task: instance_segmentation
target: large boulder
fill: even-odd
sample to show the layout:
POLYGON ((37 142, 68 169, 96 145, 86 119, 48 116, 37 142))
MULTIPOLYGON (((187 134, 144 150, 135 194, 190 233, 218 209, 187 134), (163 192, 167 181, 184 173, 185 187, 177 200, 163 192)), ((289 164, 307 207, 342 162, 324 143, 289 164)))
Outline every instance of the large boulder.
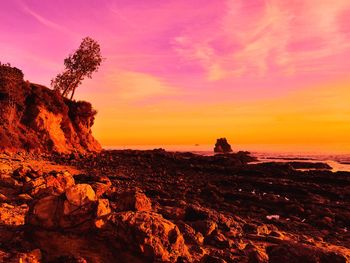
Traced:
POLYGON ((77 184, 67 189, 66 192, 60 195, 49 195, 34 201, 27 216, 26 221, 28 225, 37 227, 42 229, 53 230, 70 230, 85 231, 94 227, 99 228, 103 226, 111 211, 109 205, 109 201, 106 199, 97 199, 93 190, 90 185, 84 184, 77 184))
POLYGON ((232 152, 232 149, 230 144, 228 143, 226 138, 221 138, 217 139, 214 150, 215 153, 228 153, 232 152))
POLYGON ((113 225, 113 235, 116 241, 122 243, 127 248, 142 255, 153 262, 158 261, 164 261, 175 262, 179 258, 185 258, 189 256, 187 247, 185 243, 184 239, 177 226, 171 222, 165 219, 159 214, 151 212, 140 211, 136 212, 128 211, 113 214, 111 221, 113 225))
POLYGON ((127 191, 122 193, 116 197, 116 210, 119 211, 151 211, 152 207, 152 204, 150 199, 139 189, 135 189, 133 190, 127 191))
POLYGON ((50 175, 38 177, 37 178, 33 177, 28 180, 23 186, 23 192, 31 195, 32 196, 46 195, 55 194, 61 194, 67 189, 75 185, 75 181, 71 174, 67 172, 61 173, 51 173, 50 175))

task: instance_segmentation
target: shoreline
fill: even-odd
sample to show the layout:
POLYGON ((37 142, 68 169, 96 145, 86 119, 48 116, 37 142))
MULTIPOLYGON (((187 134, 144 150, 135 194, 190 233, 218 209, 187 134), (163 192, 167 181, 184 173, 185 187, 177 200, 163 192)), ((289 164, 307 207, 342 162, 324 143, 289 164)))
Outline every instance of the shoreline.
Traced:
MULTIPOLYGON (((244 262, 248 260, 271 259, 288 262, 290 258, 309 259, 326 257, 332 262, 339 260, 349 260, 350 254, 349 196, 350 172, 334 172, 327 170, 299 171, 301 163, 254 163, 255 159, 244 152, 233 154, 203 156, 190 153, 175 153, 158 149, 149 151, 127 150, 104 151, 85 155, 76 154, 47 156, 43 158, 27 156, 8 158, 1 156, 0 163, 1 172, 0 191, 3 196, 0 202, 1 218, 0 237, 0 251, 11 256, 39 250, 44 262, 49 262, 68 253, 92 262, 97 258, 105 262, 114 262, 116 256, 129 259, 125 262, 143 262, 157 259, 163 261, 183 258, 187 262, 214 262, 205 260, 225 260, 219 262, 244 262), (98 198, 90 204, 109 202, 106 216, 99 218, 84 205, 77 219, 73 214, 56 216, 51 220, 58 220, 52 227, 34 213, 32 208, 49 198, 66 198, 67 182, 74 185, 90 185, 98 198), (176 248, 169 249, 167 241, 160 230, 167 231, 165 226, 176 227, 176 248), (147 245, 153 252, 149 254, 138 251, 140 245, 147 245), (143 239, 136 239, 139 234, 148 236, 156 243, 149 243, 143 239), (6 237, 17 234, 16 246, 6 237), (68 239, 74 250, 62 245, 68 239), (90 246, 98 246, 100 251, 88 250, 90 246), (107 247, 98 240, 109 239, 107 247), (156 252, 157 246, 165 250, 160 254, 156 252), (91 223, 87 229, 79 222, 91 223), (135 234, 124 235, 121 229, 135 234), (41 180, 45 183, 39 185, 35 182, 41 180), (32 237, 29 244, 28 236, 32 237)), ((46 218, 57 201, 40 206, 46 218)))

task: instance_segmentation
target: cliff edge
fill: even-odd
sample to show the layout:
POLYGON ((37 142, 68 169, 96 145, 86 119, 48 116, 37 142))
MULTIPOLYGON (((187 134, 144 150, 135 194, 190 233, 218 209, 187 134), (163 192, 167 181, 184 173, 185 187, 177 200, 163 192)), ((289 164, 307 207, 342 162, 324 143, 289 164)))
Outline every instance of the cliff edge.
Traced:
POLYGON ((71 101, 63 97, 55 91, 51 90, 44 86, 24 81, 22 71, 16 68, 0 64, 0 150, 5 150, 10 152, 21 151, 26 151, 40 153, 69 153, 76 152, 81 153, 101 151, 101 146, 93 136, 91 130, 96 112, 90 103, 82 101, 71 101))

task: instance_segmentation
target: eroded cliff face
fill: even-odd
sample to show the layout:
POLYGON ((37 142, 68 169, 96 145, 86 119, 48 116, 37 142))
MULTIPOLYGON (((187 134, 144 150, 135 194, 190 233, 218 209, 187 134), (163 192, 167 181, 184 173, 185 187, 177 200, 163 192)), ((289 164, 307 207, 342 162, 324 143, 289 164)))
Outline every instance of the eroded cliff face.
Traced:
POLYGON ((0 150, 4 150, 12 152, 17 151, 25 151, 41 153, 47 152, 66 153, 78 152, 82 153, 100 151, 101 147, 99 143, 93 137, 91 130, 96 112, 92 107, 90 103, 81 101, 77 102, 68 100, 64 98, 58 93, 43 86, 23 81, 23 73, 18 69, 0 65, 0 150))

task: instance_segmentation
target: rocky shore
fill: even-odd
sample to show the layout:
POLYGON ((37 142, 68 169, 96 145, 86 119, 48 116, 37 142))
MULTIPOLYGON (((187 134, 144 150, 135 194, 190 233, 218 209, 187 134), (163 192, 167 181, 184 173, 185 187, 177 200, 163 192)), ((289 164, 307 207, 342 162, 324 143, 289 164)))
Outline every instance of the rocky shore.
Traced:
POLYGON ((190 153, 171 153, 160 149, 151 151, 103 151, 99 153, 40 156, 24 154, 0 154, 0 262, 244 262, 350 262, 350 173, 325 170, 326 166, 319 164, 312 168, 323 168, 304 171, 299 163, 255 163, 255 159, 245 152, 212 156, 201 156, 190 153))

